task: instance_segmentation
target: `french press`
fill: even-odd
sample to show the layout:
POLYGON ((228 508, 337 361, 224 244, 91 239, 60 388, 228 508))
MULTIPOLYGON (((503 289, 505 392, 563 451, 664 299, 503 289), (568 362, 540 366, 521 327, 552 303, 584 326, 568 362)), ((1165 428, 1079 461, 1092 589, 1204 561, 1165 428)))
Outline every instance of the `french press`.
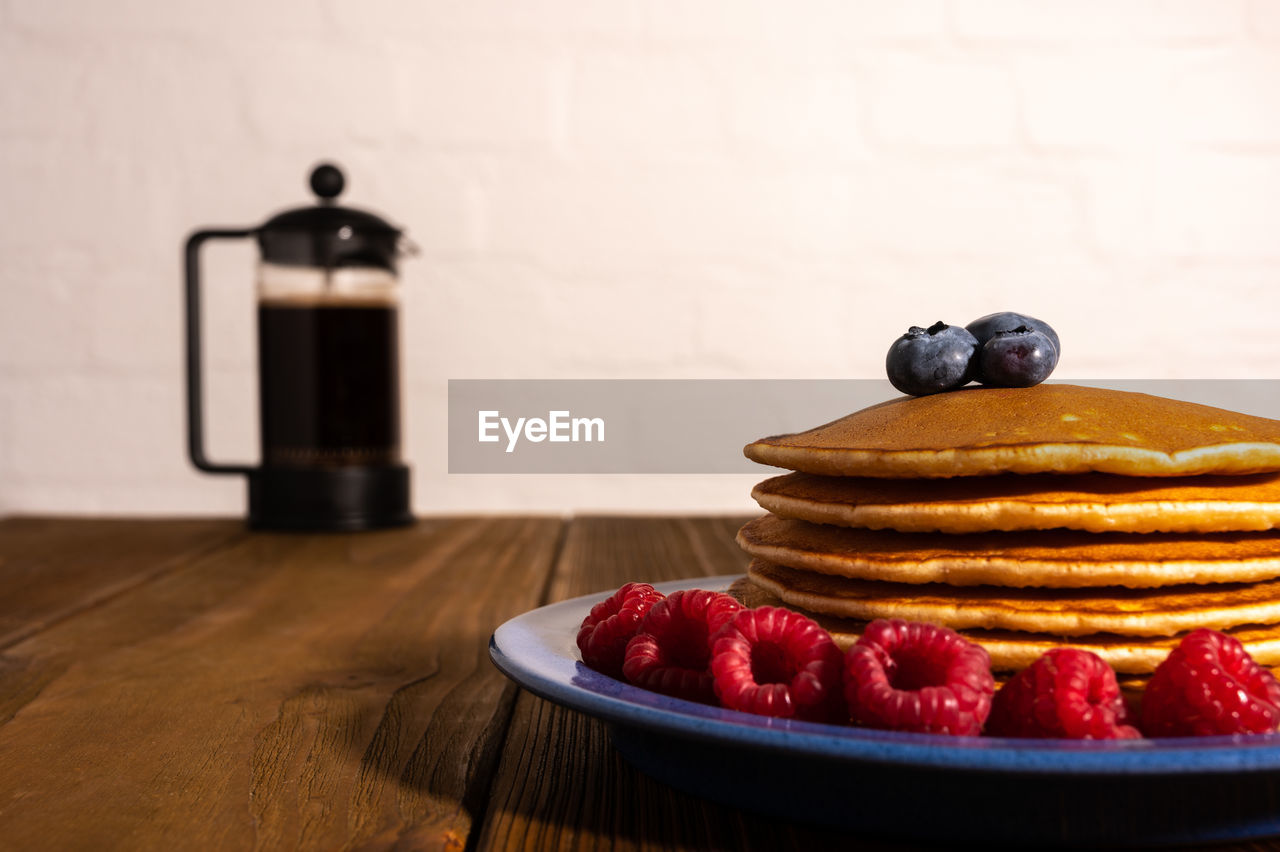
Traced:
POLYGON ((340 169, 326 162, 311 171, 310 186, 317 197, 316 205, 283 211, 256 227, 202 229, 188 237, 185 250, 188 421, 188 445, 191 462, 203 472, 246 475, 248 479, 248 523, 253 529, 356 530, 411 524, 409 468, 401 461, 400 430, 397 261, 403 253, 402 231, 372 213, 336 204, 346 182, 340 169), (258 467, 212 463, 204 453, 199 293, 201 248, 207 240, 255 238, 259 249, 257 269, 257 325, 262 459, 258 467))

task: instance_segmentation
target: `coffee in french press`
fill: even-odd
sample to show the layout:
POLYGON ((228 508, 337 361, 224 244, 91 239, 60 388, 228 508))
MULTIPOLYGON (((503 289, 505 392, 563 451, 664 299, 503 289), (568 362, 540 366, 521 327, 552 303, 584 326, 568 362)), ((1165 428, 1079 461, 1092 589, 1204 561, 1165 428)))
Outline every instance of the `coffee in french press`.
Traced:
POLYGON ((345 183, 338 167, 321 164, 310 174, 317 205, 282 212, 256 228, 201 229, 189 238, 186 248, 189 450, 194 465, 210 473, 243 473, 249 478, 248 524, 259 529, 352 530, 404 525, 411 522, 409 473, 400 456, 398 261, 404 245, 402 232, 376 215, 334 203, 345 183), (259 466, 213 464, 204 455, 203 442, 199 296, 199 250, 205 240, 255 237, 260 253, 257 276, 258 368, 261 427, 261 462, 259 466))

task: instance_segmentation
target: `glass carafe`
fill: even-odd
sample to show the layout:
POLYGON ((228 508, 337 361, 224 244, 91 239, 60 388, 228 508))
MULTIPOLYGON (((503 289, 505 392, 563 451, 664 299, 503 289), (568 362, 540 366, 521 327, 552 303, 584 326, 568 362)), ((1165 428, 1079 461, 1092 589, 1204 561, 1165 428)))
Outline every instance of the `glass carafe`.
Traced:
POLYGON ((193 464, 210 473, 245 473, 249 484, 249 524, 258 529, 361 529, 410 523, 409 473, 401 458, 399 342, 399 284, 395 268, 403 246, 402 232, 376 215, 333 203, 345 184, 341 171, 325 163, 311 173, 311 187, 318 197, 317 205, 282 212, 256 228, 202 229, 187 240, 187 287, 189 446, 193 464), (199 303, 199 250, 205 240, 254 237, 261 251, 257 271, 257 322, 261 452, 260 467, 211 463, 203 452, 199 303))

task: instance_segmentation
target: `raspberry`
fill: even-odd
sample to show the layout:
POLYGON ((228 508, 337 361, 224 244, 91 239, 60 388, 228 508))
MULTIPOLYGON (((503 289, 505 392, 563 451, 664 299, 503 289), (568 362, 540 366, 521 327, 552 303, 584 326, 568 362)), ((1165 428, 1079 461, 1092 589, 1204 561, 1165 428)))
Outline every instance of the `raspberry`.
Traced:
POLYGON ((640 632, 627 644, 622 671, 629 682, 654 691, 704 703, 716 703, 709 667, 710 638, 743 607, 727 594, 698 590, 681 590, 673 593, 653 606, 642 622, 640 632))
POLYGON ((1148 737, 1191 736, 1273 732, 1280 724, 1280 684, 1270 672, 1256 663, 1237 639, 1215 631, 1202 628, 1189 633, 1156 669, 1145 691, 1142 703, 1141 728, 1148 737))
POLYGON ((990 710, 994 684, 987 652, 946 628, 894 619, 873 621, 844 657, 845 695, 854 721, 871 727, 913 732, 978 735, 990 710))
POLYGON ((595 605, 583 621, 577 636, 577 644, 586 665, 611 677, 620 678, 626 645, 638 631, 640 623, 652 606, 665 597, 648 583, 629 583, 624 585, 609 598, 595 605))
POLYGON ((1140 737, 1139 731, 1127 724, 1127 712, 1114 672, 1108 664, 1094 653, 1074 648, 1058 648, 1049 651, 1005 684, 995 695, 986 727, 987 734, 1010 737, 1088 739, 1123 739, 1140 737))
POLYGON ((837 721, 843 714, 841 652, 827 632, 811 619, 781 608, 763 606, 756 609, 739 611, 713 638, 711 665, 715 692, 724 707, 762 715, 828 722, 837 721))

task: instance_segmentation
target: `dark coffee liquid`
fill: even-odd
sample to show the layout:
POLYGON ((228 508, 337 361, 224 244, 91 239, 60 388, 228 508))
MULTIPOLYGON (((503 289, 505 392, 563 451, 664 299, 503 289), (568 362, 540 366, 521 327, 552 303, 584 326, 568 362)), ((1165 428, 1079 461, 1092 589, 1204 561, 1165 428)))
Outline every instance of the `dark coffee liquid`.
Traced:
POLYGON ((391 305, 262 303, 258 320, 263 464, 273 466, 391 465, 399 461, 398 334, 397 310, 391 305))

